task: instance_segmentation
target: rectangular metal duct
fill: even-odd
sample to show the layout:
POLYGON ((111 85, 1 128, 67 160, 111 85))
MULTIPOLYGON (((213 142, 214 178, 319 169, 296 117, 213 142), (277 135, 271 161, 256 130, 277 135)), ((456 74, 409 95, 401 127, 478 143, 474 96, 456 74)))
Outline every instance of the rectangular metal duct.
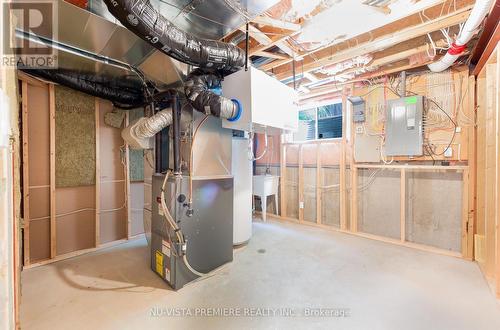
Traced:
MULTIPOLYGON (((280 1, 278 0, 150 0, 150 3, 161 12, 164 17, 168 19, 181 29, 202 38, 218 40, 245 24, 247 19, 251 19, 261 14, 280 1)), ((116 20, 111 16, 102 0, 89 0, 89 10, 98 15, 114 21, 116 20)))
MULTIPOLYGON (((125 28, 110 14, 101 0, 89 1, 89 11, 83 9, 63 1, 58 1, 58 38, 57 42, 100 55, 124 62, 140 69, 146 77, 154 81, 160 88, 181 81, 187 71, 187 65, 174 60, 160 52, 125 28)), ((170 18, 181 28, 201 37, 217 39, 244 24, 245 18, 226 4, 240 3, 240 0, 152 0, 152 3, 160 7, 164 15, 170 18)), ((60 68, 90 73, 103 74, 118 78, 140 79, 132 73, 116 67, 101 63, 70 53, 59 51, 58 58, 58 64, 60 68)), ((263 12, 279 0, 241 0, 241 7, 252 17, 263 12)), ((53 36, 42 36, 51 39, 53 36)))

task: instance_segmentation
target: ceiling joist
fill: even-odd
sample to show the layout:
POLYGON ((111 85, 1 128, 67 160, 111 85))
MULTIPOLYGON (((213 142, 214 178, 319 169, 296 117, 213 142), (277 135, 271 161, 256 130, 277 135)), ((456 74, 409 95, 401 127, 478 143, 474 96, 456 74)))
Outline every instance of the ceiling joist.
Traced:
MULTIPOLYGON (((304 59, 300 66, 300 70, 304 72, 309 72, 320 68, 324 66, 330 65, 345 61, 355 57, 371 53, 385 49, 406 41, 441 29, 460 24, 466 20, 469 16, 472 6, 468 6, 453 13, 401 30, 396 33, 390 33, 372 41, 366 42, 350 48, 337 52, 335 52, 331 55, 313 59, 304 59)), ((287 71, 276 74, 277 80, 283 80, 291 78, 294 74, 290 71, 287 71)))

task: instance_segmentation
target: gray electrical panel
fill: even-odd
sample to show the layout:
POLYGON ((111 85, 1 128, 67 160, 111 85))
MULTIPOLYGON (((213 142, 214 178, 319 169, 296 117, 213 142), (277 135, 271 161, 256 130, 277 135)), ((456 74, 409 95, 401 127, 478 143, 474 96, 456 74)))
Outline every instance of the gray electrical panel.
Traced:
POLYGON ((423 96, 411 96, 387 101, 387 110, 385 130, 385 154, 388 156, 419 156, 423 154, 423 104, 424 100, 423 96))
POLYGON ((353 106, 353 122, 358 123, 365 122, 365 101, 360 97, 352 97, 348 99, 352 104, 353 106))

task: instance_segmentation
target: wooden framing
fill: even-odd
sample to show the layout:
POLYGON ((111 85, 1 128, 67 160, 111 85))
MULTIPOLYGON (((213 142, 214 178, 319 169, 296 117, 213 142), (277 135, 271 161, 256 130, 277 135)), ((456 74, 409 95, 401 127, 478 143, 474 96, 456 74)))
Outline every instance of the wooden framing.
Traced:
MULTIPOLYGON (((316 69, 344 61, 352 58, 358 56, 374 52, 391 47, 414 38, 445 28, 459 24, 466 20, 469 16, 472 6, 466 6, 450 14, 398 31, 397 35, 390 33, 375 39, 341 51, 335 52, 326 52, 327 56, 319 57, 304 62, 300 69, 305 72, 309 72, 316 69)), ((280 70, 276 76, 278 80, 282 80, 290 78, 293 74, 289 71, 280 70)), ((283 60, 277 62, 274 67, 266 66, 267 69, 275 68, 288 63, 283 60)), ((320 53, 317 50, 312 53, 320 53)))
POLYGON ((280 181, 281 179, 280 186, 280 212, 281 216, 286 216, 287 204, 285 196, 286 188, 286 145, 282 143, 281 147, 280 160, 280 177, 281 175, 280 181))
MULTIPOLYGON (((476 148, 477 134, 477 124, 469 128, 468 136, 469 140, 468 147, 469 176, 468 195, 468 225, 467 229, 468 235, 466 256, 472 260, 474 259, 474 239, 477 217, 477 171, 477 152, 476 148)), ((469 109, 475 109, 475 105, 476 101, 475 96, 476 82, 474 76, 470 76, 468 80, 468 92, 469 90, 468 105, 469 109)), ((474 122, 478 122, 474 111, 474 122)))
POLYGON ((401 242, 405 242, 406 240, 406 168, 401 168, 400 173, 400 238, 401 242))
POLYGON ((95 97, 95 161, 96 159, 95 167, 96 171, 95 176, 95 247, 99 247, 100 243, 100 215, 101 205, 100 201, 101 193, 101 180, 100 157, 100 108, 99 99, 95 97))
MULTIPOLYGON (((124 166, 126 186, 126 197, 125 201, 126 211, 126 237, 130 239, 131 233, 131 206, 130 208, 131 203, 130 199, 131 195, 130 190, 130 172, 129 168, 130 156, 130 152, 129 145, 125 143, 125 166, 124 166)), ((127 111, 125 118, 125 126, 129 126, 129 114, 127 111)))
POLYGON ((56 236, 57 232, 56 223, 56 207, 55 192, 56 188, 55 179, 55 115, 55 92, 53 84, 49 84, 49 100, 50 122, 50 190, 50 255, 52 259, 56 257, 57 253, 57 240, 56 236))
POLYGON ((298 185, 298 194, 299 208, 298 206, 299 214, 299 221, 302 222, 304 221, 304 183, 303 172, 304 174, 303 167, 303 144, 299 145, 299 156, 298 163, 299 161, 298 167, 299 165, 298 172, 299 176, 298 185))
POLYGON ((347 213, 346 208, 347 204, 346 177, 346 143, 347 139, 346 135, 347 101, 347 90, 345 86, 344 86, 342 94, 342 130, 341 149, 339 169, 340 195, 340 227, 343 231, 347 229, 347 213))
POLYGON ((351 165, 351 196, 350 207, 351 205, 350 214, 351 215, 350 222, 350 228, 352 232, 357 233, 358 231, 358 188, 357 190, 358 182, 358 168, 351 165))
POLYGON ((468 251, 469 251, 468 247, 469 243, 472 238, 472 233, 469 233, 469 199, 468 195, 469 189, 469 169, 465 169, 463 172, 463 176, 462 178, 463 182, 462 191, 462 238, 461 243, 462 251, 462 255, 466 258, 472 260, 472 256, 469 255, 468 251))
POLYGON ((301 25, 299 24, 294 23, 281 20, 279 20, 272 18, 271 17, 262 15, 262 16, 255 17, 252 21, 252 22, 269 26, 281 29, 283 29, 291 31, 298 31, 301 29, 301 25))
POLYGON ((144 237, 144 234, 140 234, 132 237, 118 240, 102 244, 98 247, 90 248, 76 251, 59 255, 52 259, 43 260, 38 262, 32 263, 28 266, 24 265, 24 269, 29 269, 37 267, 68 259, 89 253, 95 252, 104 249, 112 247, 127 242, 131 240, 140 239, 144 237))
POLYGON ((477 77, 477 96, 476 100, 477 110, 477 143, 476 148, 477 162, 476 166, 477 196, 476 236, 477 249, 474 253, 483 274, 498 298, 500 298, 500 252, 498 248, 500 244, 500 92, 500 45, 497 44, 490 57, 484 59, 484 66, 477 77))
POLYGON ((124 169, 124 179, 101 180, 102 170, 100 163, 100 155, 102 144, 100 131, 101 125, 100 109, 102 100, 95 98, 95 149, 96 155, 95 212, 88 214, 95 214, 95 242, 94 247, 62 254, 57 252, 57 226, 55 170, 56 157, 55 148, 55 122, 56 118, 55 99, 55 85, 39 80, 30 76, 21 74, 20 78, 22 98, 21 107, 22 123, 22 160, 23 190, 22 194, 23 202, 23 268, 30 268, 50 263, 94 251, 124 242, 135 237, 130 235, 129 198, 129 189, 130 179, 127 175, 128 167, 124 169), (48 123, 49 129, 47 138, 48 144, 47 159, 49 183, 41 185, 30 185, 29 147, 29 110, 34 111, 28 101, 30 94, 30 89, 34 87, 46 89, 48 101, 48 123), (125 183, 127 191, 126 203, 127 209, 126 215, 127 233, 126 238, 100 244, 102 237, 100 230, 101 212, 100 198, 102 193, 101 188, 101 183, 115 183, 120 184, 125 183), (49 235, 47 241, 47 259, 39 260, 33 260, 34 256, 30 254, 30 198, 33 203, 33 194, 29 194, 33 189, 47 189, 47 203, 49 210, 47 217, 49 235))
POLYGON ((319 228, 324 229, 330 231, 342 233, 373 240, 383 242, 415 249, 427 252, 448 256, 459 258, 463 258, 462 257, 461 253, 454 252, 416 243, 408 242, 409 241, 402 242, 401 240, 397 239, 388 238, 370 234, 339 229, 332 226, 328 226, 323 224, 319 224, 311 222, 300 222, 296 219, 286 217, 278 216, 268 212, 268 216, 272 219, 298 224, 319 228))
POLYGON ((322 197, 323 199, 321 186, 322 184, 322 177, 321 172, 322 168, 321 145, 322 144, 318 144, 316 147, 316 223, 321 225, 322 221, 322 197))
POLYGON ((28 128, 29 130, 28 121, 28 84, 26 81, 22 81, 22 152, 23 156, 22 161, 23 183, 23 220, 24 242, 23 247, 24 265, 30 265, 30 204, 29 181, 29 157, 28 128))

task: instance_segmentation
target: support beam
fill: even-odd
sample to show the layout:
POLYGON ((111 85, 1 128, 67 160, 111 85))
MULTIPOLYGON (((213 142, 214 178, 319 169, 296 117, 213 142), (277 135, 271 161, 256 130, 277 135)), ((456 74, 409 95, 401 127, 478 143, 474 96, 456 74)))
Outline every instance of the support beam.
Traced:
POLYGON ((283 29, 296 32, 300 30, 302 25, 294 23, 276 19, 266 16, 258 16, 253 19, 252 22, 259 24, 270 26, 276 28, 283 29))
POLYGON ((96 249, 100 244, 100 210, 101 182, 100 157, 100 108, 99 99, 95 97, 95 157, 96 161, 95 166, 96 171, 95 176, 95 245, 96 249))
POLYGON ((469 208, 468 204, 469 200, 468 194, 469 188, 469 170, 467 169, 463 171, 462 194, 462 230, 461 251, 464 258, 468 258, 468 253, 469 235, 468 230, 469 212, 469 208))
POLYGON ((304 221, 304 178, 303 173, 304 175, 303 166, 303 144, 299 145, 298 166, 298 190, 299 212, 299 221, 302 222, 304 221))
POLYGON ((400 238, 401 242, 405 242, 406 240, 406 169, 401 167, 400 172, 400 238))
MULTIPOLYGON (((125 164, 124 168, 126 189, 125 187, 126 196, 125 194, 126 217, 126 238, 130 240, 131 232, 131 201, 130 196, 131 198, 130 189, 130 172, 129 168, 130 164, 130 149, 128 144, 125 144, 125 164)), ((125 127, 129 126, 129 112, 127 112, 125 118, 125 127)))
POLYGON ((30 265, 30 207, 29 178, 29 146, 28 141, 29 137, 28 130, 29 129, 28 122, 28 85, 27 81, 23 80, 22 85, 22 149, 23 157, 22 161, 23 181, 23 229, 24 235, 23 244, 24 266, 30 265))
POLYGON ((50 119, 49 123, 50 131, 50 258, 52 259, 57 256, 56 217, 56 204, 55 195, 56 191, 55 174, 55 110, 55 89, 54 84, 50 83, 49 85, 49 103, 50 119))
MULTIPOLYGON (((271 39, 263 32, 251 24, 248 24, 248 30, 251 37, 261 44, 266 46, 271 44, 272 43, 272 39, 271 39)), ((246 26, 243 26, 239 28, 241 32, 246 32, 246 26)))
POLYGON ((339 166, 340 200, 340 226, 341 230, 347 230, 347 213, 346 209, 347 205, 346 172, 346 143, 347 139, 346 135, 347 111, 347 89, 345 85, 342 91, 342 134, 341 149, 339 166))
POLYGON ((270 58, 277 59, 288 59, 289 57, 289 56, 271 52, 265 51, 261 51, 254 54, 252 55, 258 56, 270 58))
POLYGON ((323 184, 321 172, 322 168, 322 164, 321 149, 322 144, 317 144, 316 147, 316 221, 317 225, 322 223, 322 188, 323 184))
POLYGON ((286 210, 287 206, 286 199, 286 148, 287 148, 286 144, 281 143, 280 164, 280 174, 281 178, 280 187, 280 197, 281 211, 280 215, 283 217, 287 216, 286 215, 286 210))

